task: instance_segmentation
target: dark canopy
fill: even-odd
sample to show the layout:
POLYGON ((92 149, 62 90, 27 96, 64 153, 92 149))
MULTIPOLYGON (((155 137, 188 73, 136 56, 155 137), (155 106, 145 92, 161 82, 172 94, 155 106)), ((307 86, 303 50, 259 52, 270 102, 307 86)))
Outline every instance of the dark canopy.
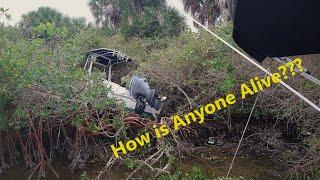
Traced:
POLYGON ((94 56, 97 58, 97 62, 106 66, 120 64, 125 63, 129 63, 133 62, 133 60, 124 54, 121 53, 116 51, 103 48, 99 48, 101 49, 97 49, 86 52, 86 56, 94 56))
POLYGON ((280 57, 298 55, 320 53, 320 0, 229 0, 236 8, 234 20, 234 31, 233 36, 236 43, 250 55, 260 61, 262 61, 267 57, 280 57))

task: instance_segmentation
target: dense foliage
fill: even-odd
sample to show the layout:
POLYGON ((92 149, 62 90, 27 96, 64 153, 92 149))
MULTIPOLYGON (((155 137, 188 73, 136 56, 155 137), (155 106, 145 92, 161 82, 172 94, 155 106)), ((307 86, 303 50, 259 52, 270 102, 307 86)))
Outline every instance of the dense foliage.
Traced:
POLYGON ((107 26, 115 31, 120 31, 126 38, 135 36, 138 37, 159 37, 168 36, 170 37, 179 35, 185 26, 184 19, 177 11, 171 8, 167 7, 164 0, 129 0, 131 1, 123 0, 90 0, 89 4, 92 13, 96 20, 96 24, 101 27, 107 26))
POLYGON ((4 25, 6 20, 10 20, 11 16, 8 12, 9 9, 6 9, 0 6, 0 52, 1 54, 4 49, 5 41, 5 39, 6 33, 4 25))
MULTIPOLYGON (((87 157, 82 153, 89 151, 91 145, 97 148, 103 146, 95 142, 113 143, 119 137, 123 138, 140 132, 139 128, 127 130, 123 109, 115 104, 113 99, 107 96, 108 90, 102 85, 100 72, 96 71, 90 78, 83 69, 83 52, 96 48, 104 47, 121 51, 134 59, 137 66, 128 74, 122 74, 123 84, 127 83, 131 74, 140 74, 146 76, 156 90, 169 98, 163 116, 186 112, 214 98, 221 97, 230 92, 238 92, 240 84, 258 75, 263 76, 259 71, 236 55, 207 33, 194 34, 188 31, 182 31, 184 24, 177 12, 164 6, 162 1, 130 1, 132 4, 119 0, 90 1, 90 6, 98 22, 110 27, 100 28, 88 28, 82 19, 71 20, 51 8, 41 8, 24 16, 19 27, 6 27, 3 22, 11 17, 4 8, 0 8, 0 85, 0 138, 4 139, 0 144, 0 164, 5 167, 6 153, 12 155, 12 146, 3 144, 12 141, 13 146, 19 143, 24 144, 22 139, 28 138, 29 148, 22 146, 23 152, 37 145, 42 148, 43 144, 37 137, 42 137, 41 131, 30 126, 44 121, 50 128, 61 126, 63 119, 71 130, 63 133, 74 135, 76 140, 72 141, 67 135, 60 147, 69 148, 73 165, 88 162, 88 157, 80 162, 75 157, 87 157), (118 132, 114 137, 106 136, 95 138, 92 134, 101 133, 100 117, 107 125, 112 124, 112 132, 118 132), (86 119, 95 119, 86 124, 86 119), (111 27, 116 33, 110 33, 111 27), (105 7, 111 11, 104 12, 105 7), (12 138, 15 133, 16 138, 12 138)), ((311 109, 296 97, 289 93, 282 87, 275 87, 261 94, 246 139, 246 148, 253 151, 259 148, 264 152, 280 155, 282 161, 291 172, 300 175, 304 173, 316 176, 319 171, 319 144, 320 132, 318 112, 311 109)), ((231 143, 236 143, 250 112, 254 98, 239 102, 232 108, 222 112, 213 117, 208 117, 207 127, 194 127, 197 133, 191 135, 197 141, 184 137, 186 142, 203 145, 203 137, 214 136, 222 138, 231 143)), ((320 99, 320 88, 297 77, 289 82, 311 99, 320 99)), ((162 154, 177 153, 173 139, 168 142, 156 146, 152 149, 163 150, 162 154)), ((231 41, 232 24, 213 29, 226 40, 231 41)), ((304 64, 316 75, 320 74, 317 61, 309 61, 304 64)), ((195 168, 193 173, 185 176, 190 179, 196 178, 205 179, 199 169, 195 168)), ((138 157, 146 155, 151 151, 142 149, 138 157)), ((94 155, 105 153, 104 162, 110 153, 102 150, 94 155)), ((174 165, 173 160, 167 157, 169 165, 174 165)), ((51 135, 45 127, 43 132, 48 134, 43 138, 51 135)), ((310 56, 305 59, 316 59, 320 56, 310 56)), ((270 62, 270 67, 276 67, 276 63, 270 62)), ((53 147, 42 151, 52 152, 53 147)), ((34 160, 38 162, 37 156, 31 155, 34 160)), ((142 132, 148 127, 140 127, 142 132)), ((54 133, 61 132, 59 127, 54 133)), ((178 174, 173 176, 182 177, 178 174)))
POLYGON ((30 38, 32 37, 33 33, 33 28, 42 25, 49 23, 50 23, 59 28, 66 28, 69 32, 70 35, 75 34, 75 33, 80 31, 80 30, 88 27, 88 25, 85 18, 71 18, 62 14, 62 13, 56 10, 49 7, 40 7, 38 10, 29 12, 29 13, 22 15, 22 19, 19 23, 19 27, 25 37, 30 38))

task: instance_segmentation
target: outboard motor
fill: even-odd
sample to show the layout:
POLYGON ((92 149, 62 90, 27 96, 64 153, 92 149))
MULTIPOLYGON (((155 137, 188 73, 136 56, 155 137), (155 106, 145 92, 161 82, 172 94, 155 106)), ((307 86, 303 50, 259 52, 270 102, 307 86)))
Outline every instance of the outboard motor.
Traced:
POLYGON ((149 83, 148 85, 147 79, 139 76, 133 76, 130 81, 129 86, 129 90, 131 94, 136 100, 137 102, 135 110, 138 112, 143 112, 146 107, 146 103, 147 103, 153 108, 157 111, 161 110, 161 107, 162 109, 164 99, 157 95, 154 89, 151 89, 149 83))

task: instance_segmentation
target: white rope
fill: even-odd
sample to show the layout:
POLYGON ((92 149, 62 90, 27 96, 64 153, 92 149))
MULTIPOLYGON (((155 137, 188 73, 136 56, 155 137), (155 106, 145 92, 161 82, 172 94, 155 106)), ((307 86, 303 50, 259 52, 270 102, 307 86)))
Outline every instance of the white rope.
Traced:
MULTIPOLYGON (((246 59, 251 63, 269 75, 272 75, 272 73, 270 72, 262 66, 255 61, 253 60, 242 52, 236 48, 234 47, 216 34, 214 33, 206 27, 199 22, 193 18, 191 17, 196 24, 197 24, 208 32, 226 45, 232 49, 240 55, 246 59)), ((284 82, 283 81, 279 82, 289 90, 299 97, 307 103, 312 107, 318 111, 320 112, 320 108, 315 104, 301 94, 297 91, 284 82)))
POLYGON ((233 167, 234 162, 236 158, 242 142, 247 129, 252 116, 257 103, 258 98, 260 94, 261 93, 258 93, 255 101, 250 114, 249 116, 245 127, 240 140, 237 147, 236 151, 234 155, 231 163, 226 177, 228 178, 231 171, 233 167))
MULTIPOLYGON (((191 17, 193 21, 201 27, 219 40, 226 45, 232 49, 251 63, 269 75, 272 75, 272 73, 270 72, 262 66, 242 52, 227 42, 226 41, 203 25, 192 17, 191 17)), ((227 174, 227 178, 228 178, 232 169, 234 162, 236 158, 242 142, 245 134, 247 130, 249 124, 253 113, 257 103, 259 95, 259 93, 258 93, 250 114, 240 140, 237 147, 236 151, 234 155, 227 174)), ((287 84, 284 81, 279 82, 289 90, 299 97, 315 109, 320 112, 320 108, 315 104, 287 84)))

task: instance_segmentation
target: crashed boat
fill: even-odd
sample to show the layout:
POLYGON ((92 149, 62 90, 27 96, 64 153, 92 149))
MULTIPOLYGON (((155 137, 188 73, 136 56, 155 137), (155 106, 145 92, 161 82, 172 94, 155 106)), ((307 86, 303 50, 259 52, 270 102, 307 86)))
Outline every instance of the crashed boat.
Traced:
POLYGON ((157 94, 155 90, 151 88, 146 78, 138 75, 134 75, 130 80, 128 88, 122 86, 118 84, 111 81, 112 73, 112 67, 117 65, 129 63, 133 63, 133 60, 124 54, 120 52, 103 48, 91 50, 85 53, 86 63, 84 69, 88 70, 89 75, 93 74, 92 73, 93 67, 97 66, 105 70, 103 72, 107 75, 102 80, 104 85, 111 90, 110 96, 115 98, 118 104, 124 103, 125 107, 128 111, 135 111, 136 113, 149 115, 155 118, 160 114, 163 107, 164 103, 167 98, 163 96, 157 94))

